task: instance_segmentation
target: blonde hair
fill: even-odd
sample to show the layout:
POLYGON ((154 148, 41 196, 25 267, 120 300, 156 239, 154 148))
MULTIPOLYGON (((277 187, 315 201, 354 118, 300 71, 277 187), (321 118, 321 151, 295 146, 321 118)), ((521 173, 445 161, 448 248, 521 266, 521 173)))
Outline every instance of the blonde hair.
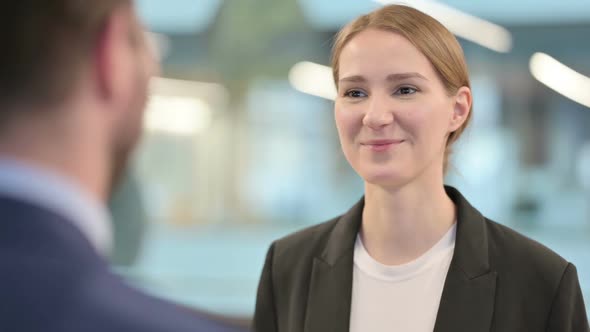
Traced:
MULTIPOLYGON (((470 87, 470 84, 467 67, 462 48, 454 35, 437 20, 426 14, 411 7, 400 5, 389 5, 357 18, 340 30, 336 37, 332 52, 332 64, 334 81, 338 87, 339 75, 339 60, 341 52, 348 42, 361 32, 368 29, 375 29, 389 31, 399 34, 412 43, 429 60, 442 83, 449 96, 456 94, 460 87, 470 87)), ((468 117, 461 127, 449 135, 446 145, 443 168, 446 173, 452 144, 457 140, 470 122, 472 112, 470 110, 468 117)))

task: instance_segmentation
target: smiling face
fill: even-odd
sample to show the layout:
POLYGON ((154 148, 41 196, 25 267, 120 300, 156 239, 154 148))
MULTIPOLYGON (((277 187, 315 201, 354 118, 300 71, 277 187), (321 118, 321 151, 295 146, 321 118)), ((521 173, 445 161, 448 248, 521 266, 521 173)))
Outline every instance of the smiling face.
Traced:
POLYGON ((397 33, 374 29, 366 29, 353 37, 343 48, 339 55, 338 74, 338 95, 335 105, 335 118, 343 151, 350 164, 366 182, 389 188, 400 187, 424 175, 443 177, 443 164, 448 137, 465 122, 471 106, 471 96, 469 88, 463 87, 450 97, 429 60, 409 41, 397 33))

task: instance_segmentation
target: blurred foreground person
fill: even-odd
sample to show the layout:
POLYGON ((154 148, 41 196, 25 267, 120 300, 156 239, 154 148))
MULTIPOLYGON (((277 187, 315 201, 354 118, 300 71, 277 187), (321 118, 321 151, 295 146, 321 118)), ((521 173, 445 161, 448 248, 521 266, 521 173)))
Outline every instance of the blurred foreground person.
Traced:
POLYGON ((276 241, 270 246, 259 287, 254 322, 255 332, 386 332, 525 331, 588 332, 587 318, 575 267, 544 246, 484 217, 455 189, 443 184, 451 147, 465 129, 471 116, 472 94, 463 52, 456 38, 442 25, 430 16, 406 6, 387 6, 355 19, 338 34, 333 51, 333 72, 338 91, 335 103, 335 120, 344 154, 352 167, 365 181, 365 197, 342 216, 276 241))
POLYGON ((111 243, 110 219, 105 204, 140 135, 150 76, 157 68, 146 42, 132 0, 19 0, 3 2, 0 12, 0 201, 0 331, 21 332, 95 332, 234 331, 202 316, 193 314, 128 287, 119 277, 111 273, 105 258, 111 243))

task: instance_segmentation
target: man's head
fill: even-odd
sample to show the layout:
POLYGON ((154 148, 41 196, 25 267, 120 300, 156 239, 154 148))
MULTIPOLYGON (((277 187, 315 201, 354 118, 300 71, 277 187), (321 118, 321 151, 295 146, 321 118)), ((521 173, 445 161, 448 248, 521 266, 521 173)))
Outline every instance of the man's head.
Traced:
POLYGON ((29 120, 42 118, 48 124, 63 118, 77 119, 79 114, 99 133, 92 137, 102 145, 96 150, 103 150, 108 168, 106 176, 114 179, 120 174, 141 133, 142 115, 147 97, 149 79, 155 69, 153 58, 147 46, 143 31, 135 12, 132 0, 21 0, 4 2, 0 7, 0 40, 2 47, 0 54, 0 137, 8 130, 29 120), (69 113, 55 111, 67 108, 69 113))

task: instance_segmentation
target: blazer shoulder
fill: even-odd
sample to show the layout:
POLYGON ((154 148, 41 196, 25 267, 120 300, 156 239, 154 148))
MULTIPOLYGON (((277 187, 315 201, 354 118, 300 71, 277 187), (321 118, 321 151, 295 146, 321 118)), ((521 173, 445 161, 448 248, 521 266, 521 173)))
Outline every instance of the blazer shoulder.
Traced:
POLYGON ((498 262, 502 262, 502 265, 508 267, 513 271, 532 272, 541 274, 546 276, 552 283, 559 282, 569 263, 569 262, 554 251, 542 244, 508 227, 486 218, 486 225, 489 242, 490 253, 490 257, 498 262))

